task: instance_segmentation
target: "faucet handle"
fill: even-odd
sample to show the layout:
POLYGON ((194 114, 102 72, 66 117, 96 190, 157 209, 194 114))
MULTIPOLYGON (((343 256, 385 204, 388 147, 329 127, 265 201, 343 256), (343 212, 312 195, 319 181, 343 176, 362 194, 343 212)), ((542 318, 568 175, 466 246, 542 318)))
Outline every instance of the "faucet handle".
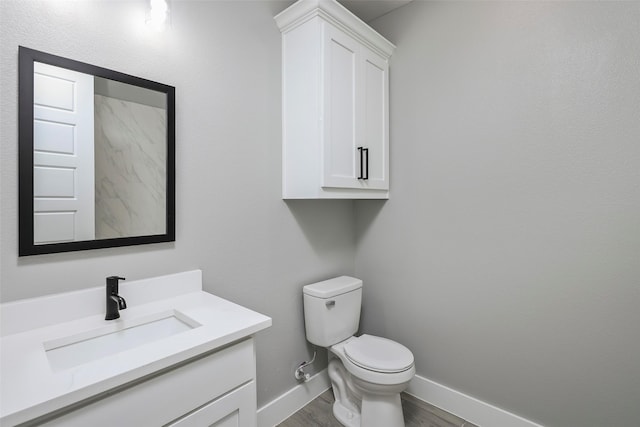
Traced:
POLYGON ((116 293, 117 293, 118 287, 118 281, 121 280, 127 280, 123 277, 115 276, 110 276, 106 278, 106 282, 108 289, 109 287, 116 293))
POLYGON ((116 295, 118 294, 119 280, 127 280, 123 277, 115 276, 110 276, 106 278, 106 286, 107 294, 110 295, 116 295))

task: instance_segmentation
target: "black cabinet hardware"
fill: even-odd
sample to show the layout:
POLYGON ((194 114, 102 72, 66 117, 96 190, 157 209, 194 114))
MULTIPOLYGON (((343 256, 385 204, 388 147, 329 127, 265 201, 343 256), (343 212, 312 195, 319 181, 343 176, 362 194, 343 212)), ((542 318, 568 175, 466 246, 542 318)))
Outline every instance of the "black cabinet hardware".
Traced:
POLYGON ((363 150, 365 153, 365 157, 366 157, 365 161, 366 169, 366 173, 363 178, 364 180, 368 180, 369 178, 369 150, 368 148, 364 148, 363 150))
POLYGON ((360 170, 359 175, 357 179, 368 180, 369 176, 369 149, 362 147, 357 147, 359 152, 360 164, 360 170))

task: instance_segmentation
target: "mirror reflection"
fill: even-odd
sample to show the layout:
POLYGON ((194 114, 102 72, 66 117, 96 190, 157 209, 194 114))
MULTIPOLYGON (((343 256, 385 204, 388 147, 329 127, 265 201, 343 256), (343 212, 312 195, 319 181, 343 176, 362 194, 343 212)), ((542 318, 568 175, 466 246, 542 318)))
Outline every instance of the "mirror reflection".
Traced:
POLYGON ((21 255, 174 240, 173 145, 173 116, 174 88, 101 68, 27 49, 21 47, 20 94, 21 109, 20 140, 21 255), (28 209, 32 224, 25 220, 23 213, 28 209), (33 115, 28 123, 23 113, 28 111, 33 115), (32 155, 32 160, 27 163, 26 155, 32 155), (33 182, 29 186, 29 174, 33 182), (23 80, 32 80, 27 85, 23 80))
POLYGON ((166 96, 159 92, 42 63, 34 63, 34 244, 161 234, 166 233, 166 96))
POLYGON ((167 155, 166 138, 166 96, 158 92, 104 79, 96 78, 96 90, 102 85, 105 90, 95 92, 94 128, 95 190, 95 238, 100 239, 144 235, 162 234, 166 232, 166 159, 167 155))

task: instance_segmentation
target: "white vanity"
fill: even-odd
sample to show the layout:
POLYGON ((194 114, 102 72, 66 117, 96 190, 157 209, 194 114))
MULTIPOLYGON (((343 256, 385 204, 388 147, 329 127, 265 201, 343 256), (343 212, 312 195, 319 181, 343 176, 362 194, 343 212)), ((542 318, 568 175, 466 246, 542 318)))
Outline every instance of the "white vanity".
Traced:
POLYGON ((270 318, 203 291, 201 270, 182 273, 121 283, 119 292, 126 300, 128 309, 120 311, 120 319, 105 321, 105 287, 100 287, 2 304, 0 310, 2 333, 0 344, 0 422, 1 426, 28 425, 61 426, 222 426, 256 426, 256 372, 254 334, 270 326, 270 318))

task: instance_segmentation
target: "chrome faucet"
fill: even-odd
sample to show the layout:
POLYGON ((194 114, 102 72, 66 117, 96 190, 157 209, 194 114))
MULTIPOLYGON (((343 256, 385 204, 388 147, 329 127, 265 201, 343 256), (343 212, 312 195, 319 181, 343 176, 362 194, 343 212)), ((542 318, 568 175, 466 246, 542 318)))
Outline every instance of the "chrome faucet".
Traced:
POLYGON ((106 313, 105 320, 113 320, 120 317, 119 311, 127 308, 125 299, 118 295, 118 288, 119 280, 126 280, 125 278, 116 276, 111 276, 106 278, 106 313))

